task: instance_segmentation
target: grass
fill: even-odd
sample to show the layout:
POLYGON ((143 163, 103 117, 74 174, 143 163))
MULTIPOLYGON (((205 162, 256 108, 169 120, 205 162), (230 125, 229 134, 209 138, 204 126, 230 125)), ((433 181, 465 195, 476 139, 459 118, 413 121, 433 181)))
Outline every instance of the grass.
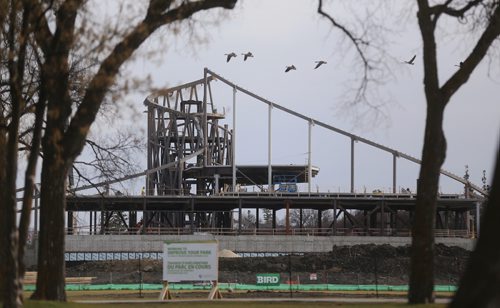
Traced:
MULTIPOLYGON (((220 302, 214 301, 178 302, 161 303, 140 303, 141 306, 147 306, 147 308, 161 307, 164 308, 166 304, 170 308, 183 308, 187 307, 192 308, 217 308, 238 307, 261 308, 310 307, 337 307, 341 306, 353 308, 360 308, 377 307, 381 308, 400 307, 409 306, 405 304, 349 304, 325 302, 288 302, 284 301, 280 302, 263 302, 241 301, 228 301, 220 302)), ((139 303, 136 302, 127 304, 88 304, 69 302, 65 303, 42 301, 27 301, 24 306, 27 308, 94 308, 107 307, 105 308, 116 307, 120 308, 129 307, 137 307, 139 303)), ((426 305, 412 305, 411 308, 443 308, 447 306, 443 304, 430 304, 426 305)))
MULTIPOLYGON (((407 304, 395 303, 366 303, 367 298, 371 298, 376 301, 374 294, 359 294, 355 292, 350 296, 363 296, 360 300, 361 303, 352 303, 352 298, 350 303, 341 303, 342 295, 330 293, 321 297, 301 298, 301 302, 296 300, 292 301, 285 297, 281 298, 277 301, 273 294, 261 294, 264 296, 259 296, 259 301, 254 301, 250 298, 237 299, 227 298, 230 294, 224 293, 225 299, 222 301, 211 301, 205 300, 209 292, 174 292, 177 298, 171 301, 165 302, 146 302, 149 301, 156 301, 159 295, 159 291, 148 291, 142 292, 143 298, 139 298, 139 293, 136 291, 67 291, 68 302, 32 301, 28 299, 32 292, 24 292, 25 303, 24 307, 31 308, 84 308, 117 307, 122 308, 144 306, 143 308, 165 307, 166 304, 170 308, 220 308, 238 307, 261 308, 310 307, 341 307, 359 308, 378 307, 383 308, 408 306, 407 304), (123 301, 120 303, 78 303, 73 301, 123 301), (328 298, 335 298, 338 302, 330 302, 314 301, 328 298), (274 300, 264 301, 265 297, 274 297, 274 300), (127 301, 131 301, 128 303, 122 303, 127 301)), ((445 308, 446 304, 431 304, 427 305, 412 305, 411 308, 417 308, 421 307, 430 308, 445 308)), ((406 294, 402 295, 391 294, 394 296, 404 298, 406 294)), ((343 296, 347 296, 344 292, 343 296)))

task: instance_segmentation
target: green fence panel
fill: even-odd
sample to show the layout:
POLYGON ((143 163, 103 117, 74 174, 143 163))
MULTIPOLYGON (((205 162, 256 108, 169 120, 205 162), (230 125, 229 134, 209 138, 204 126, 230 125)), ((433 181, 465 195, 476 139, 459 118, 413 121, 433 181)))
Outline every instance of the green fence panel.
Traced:
MULTIPOLYGON (((408 285, 353 285, 331 284, 305 284, 301 285, 295 284, 282 284, 271 286, 250 284, 228 283, 219 283, 219 288, 223 290, 254 291, 279 291, 284 292, 292 290, 293 291, 383 291, 391 291, 408 292, 408 285)), ((69 284, 65 286, 67 291, 93 291, 116 290, 161 290, 163 286, 160 284, 110 284, 95 285, 69 284)), ((195 290, 210 290, 212 286, 207 284, 170 283, 170 289, 179 291, 184 290, 194 291, 195 290)), ((434 290, 437 292, 455 292, 458 287, 450 285, 435 285, 434 290)), ((35 285, 24 285, 24 291, 35 291, 35 285)))

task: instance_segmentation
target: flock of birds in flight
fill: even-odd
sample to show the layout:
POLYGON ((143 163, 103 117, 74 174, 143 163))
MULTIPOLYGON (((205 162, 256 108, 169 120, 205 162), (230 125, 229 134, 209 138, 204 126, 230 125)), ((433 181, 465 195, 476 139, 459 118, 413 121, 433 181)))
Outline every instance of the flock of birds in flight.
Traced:
MULTIPOLYGON (((237 54, 234 52, 232 52, 228 54, 225 54, 227 58, 226 57, 226 62, 229 62, 233 57, 237 57, 237 54)), ((327 64, 327 62, 322 60, 318 60, 320 61, 315 61, 316 65, 315 65, 314 69, 318 69, 321 65, 327 64)), ((251 51, 246 53, 242 53, 243 57, 244 57, 244 61, 251 57, 253 58, 254 57, 251 51)), ((410 60, 406 61, 402 61, 402 62, 410 65, 414 65, 414 62, 416 58, 416 54, 410 60)), ((294 65, 290 65, 285 67, 285 73, 286 73, 292 70, 296 70, 296 68, 294 65)), ((464 62, 460 62, 460 64, 454 66, 462 67, 463 63, 464 62)))
MULTIPOLYGON (((233 57, 237 57, 237 54, 233 52, 232 52, 228 54, 225 54, 227 58, 226 57, 226 62, 229 62, 233 57)), ((245 62, 248 58, 252 57, 253 58, 254 57, 251 51, 246 53, 242 53, 241 55, 243 55, 245 62)), ((321 65, 326 64, 327 64, 327 62, 322 60, 318 60, 320 61, 315 61, 316 64, 314 68, 315 69, 319 68, 321 65)), ((288 65, 290 66, 286 66, 285 73, 286 73, 292 70, 296 70, 296 67, 293 65, 288 65)))

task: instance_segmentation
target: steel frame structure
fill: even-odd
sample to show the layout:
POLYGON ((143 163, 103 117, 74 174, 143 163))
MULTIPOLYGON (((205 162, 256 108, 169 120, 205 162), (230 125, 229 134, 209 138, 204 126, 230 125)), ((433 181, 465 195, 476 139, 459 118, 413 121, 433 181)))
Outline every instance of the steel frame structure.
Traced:
POLYGON ((232 133, 227 124, 223 126, 219 125, 219 120, 224 119, 225 115, 217 112, 213 105, 210 83, 214 78, 209 78, 205 80, 200 80, 167 90, 159 95, 151 96, 144 101, 148 111, 148 170, 155 170, 147 175, 146 195, 183 195, 190 194, 192 184, 196 184, 196 195, 206 195, 215 194, 215 182, 205 176, 194 179, 189 179, 184 176, 184 171, 188 168, 201 168, 209 166, 231 166, 233 159, 231 142, 232 138, 232 133), (197 89, 202 84, 206 93, 208 89, 209 96, 208 103, 206 97, 201 101, 197 89), (171 167, 160 169, 159 167, 172 164, 171 167), (195 162, 188 162, 186 158, 192 158, 195 162), (193 159, 190 155, 196 155, 193 159))
MULTIPOLYGON (((122 218, 126 228, 121 234, 149 233, 154 234, 191 234, 195 232, 206 232, 230 235, 248 234, 252 232, 257 235, 274 234, 300 234, 305 232, 318 235, 357 235, 410 236, 416 198, 415 194, 356 194, 288 193, 271 195, 250 193, 240 193, 239 195, 219 196, 138 196, 134 197, 118 196, 106 196, 70 197, 67 201, 67 209, 72 212, 91 212, 105 209, 99 222, 94 221, 84 233, 96 234, 117 233, 107 227, 112 212, 129 211, 129 221, 122 218), (298 210, 302 213, 303 209, 311 209, 317 212, 315 226, 306 228, 302 223, 302 214, 298 226, 292 227, 287 220, 284 225, 278 226, 276 211, 283 210, 287 213, 292 210, 298 210), (184 226, 167 227, 152 223, 155 217, 172 215, 175 214, 187 215, 190 223, 184 226), (247 209, 255 210, 256 222, 252 228, 247 229, 242 225, 243 213, 247 209), (265 226, 259 224, 259 216, 264 208, 272 212, 271 225, 265 226), (149 219, 138 227, 136 217, 132 213, 143 211, 149 219), (332 211, 332 220, 326 226, 321 217, 325 211, 332 211), (215 219, 219 215, 226 215, 234 224, 228 226, 224 221, 215 219)), ((437 201, 435 230, 442 236, 475 237, 479 229, 478 210, 482 200, 472 198, 466 199, 459 195, 441 195, 437 201)))
MULTIPOLYGON (((398 212, 412 213, 415 199, 411 197, 404 203, 389 206, 389 202, 379 202, 371 195, 365 197, 354 192, 355 142, 361 142, 385 152, 392 156, 393 195, 398 199, 397 184, 397 159, 401 158, 419 164, 420 160, 411 156, 311 118, 270 101, 241 87, 205 67, 204 78, 150 95, 144 102, 147 109, 148 137, 147 170, 124 178, 73 189, 77 191, 142 176, 146 177, 146 193, 139 203, 132 197, 130 203, 102 198, 100 205, 85 209, 79 206, 78 197, 68 205, 68 223, 73 211, 93 211, 93 229, 97 230, 97 212, 101 211, 100 230, 105 229, 109 211, 130 211, 128 227, 131 231, 137 222, 137 211, 143 211, 143 227, 152 227, 193 230, 208 227, 213 228, 234 229, 232 215, 233 211, 237 210, 241 222, 241 208, 250 208, 257 209, 272 209, 274 225, 276 211, 285 208, 308 209, 318 210, 318 218, 324 210, 333 209, 335 218, 342 218, 350 227, 366 229, 376 226, 398 228, 398 212), (308 122, 308 164, 292 172, 307 184, 307 194, 290 195, 283 199, 280 192, 274 191, 273 177, 280 174, 280 166, 272 165, 272 115, 274 110, 281 111, 308 122), (348 202, 311 192, 311 179, 320 170, 312 165, 311 137, 315 125, 350 138, 350 195, 348 202), (236 166, 236 98, 238 91, 268 105, 268 165, 259 167, 251 177, 244 173, 256 166, 236 166), (225 114, 218 113, 213 100, 211 82, 218 80, 230 87, 233 95, 232 126, 219 124, 225 119, 225 114), (238 184, 263 186, 267 183, 267 189, 249 200, 238 191, 238 184), (351 210, 361 211, 362 219, 352 216, 351 210), (162 205, 155 204, 155 197, 162 198, 162 205), (211 204, 215 200, 218 204, 211 204)), ((459 197, 447 202, 457 203, 457 206, 447 203, 446 207, 438 207, 437 228, 448 228, 450 216, 456 220, 453 225, 469 230, 470 214, 474 216, 479 230, 479 206, 481 199, 469 192, 477 191, 483 196, 487 196, 487 192, 465 179, 441 169, 442 174, 465 185, 467 206, 463 207, 459 197)), ((322 227, 320 219, 317 226, 322 227)), ((408 219, 405 224, 409 227, 408 219)))

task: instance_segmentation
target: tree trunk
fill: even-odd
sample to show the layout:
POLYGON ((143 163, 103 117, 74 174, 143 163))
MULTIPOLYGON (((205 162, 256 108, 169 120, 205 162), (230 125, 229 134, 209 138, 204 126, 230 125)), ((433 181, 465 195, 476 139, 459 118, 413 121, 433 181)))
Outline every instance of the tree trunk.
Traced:
MULTIPOLYGON (((18 272, 18 235, 16 223, 16 204, 15 181, 16 177, 11 178, 11 172, 7 172, 6 180, 2 181, 8 185, 3 187, 4 192, 2 196, 3 200, 2 209, 0 212, 0 217, 2 217, 0 233, 1 238, 0 243, 2 245, 0 259, 3 266, 0 280, 3 280, 3 290, 2 299, 5 307, 22 307, 21 295, 18 272)), ((7 155, 8 157, 7 161, 15 165, 16 160, 12 161, 10 158, 11 155, 7 155)), ((14 167, 7 167, 7 169, 13 169, 18 170, 14 167)), ((11 146, 9 141, 9 148, 11 146)))
POLYGON ((412 232, 412 241, 410 271, 409 303, 430 303, 434 302, 434 231, 436 212, 436 198, 437 198, 440 169, 444 161, 446 153, 446 142, 442 128, 444 105, 441 101, 435 100, 428 103, 428 106, 422 160, 418 185, 416 206, 412 232))
POLYGON ((463 307, 500 307, 500 242, 498 238, 500 215, 500 147, 499 149, 493 182, 486 209, 482 218, 480 234, 476 247, 470 258, 465 272, 462 278, 457 292, 452 302, 450 307, 454 308, 463 307))
POLYGON ((22 305, 19 284, 17 255, 18 251, 18 235, 16 221, 16 192, 17 156, 17 129, 19 122, 14 119, 17 115, 14 110, 13 115, 13 120, 10 122, 7 144, 5 144, 5 135, 0 136, 0 145, 3 149, 0 153, 0 167, 1 169, 0 182, 2 189, 0 209, 1 224, 0 229, 0 248, 0 258, 2 265, 1 280, 3 280, 2 289, 2 300, 6 307, 19 307, 22 305))
POLYGON ((32 208, 33 194, 35 187, 36 168, 40 151, 41 138, 45 106, 45 98, 44 91, 40 91, 39 101, 36 106, 34 127, 32 141, 32 146, 29 154, 28 163, 25 174, 24 192, 21 216, 19 224, 18 262, 18 270, 20 281, 20 289, 22 290, 23 286, 22 282, 25 272, 24 257, 25 253, 25 249, 28 233, 32 208))
POLYGON ((40 225, 38 257, 38 273, 35 293, 31 297, 34 299, 66 301, 65 284, 65 267, 64 252, 65 220, 64 218, 65 208, 67 164, 62 157, 60 142, 61 130, 53 127, 47 127, 46 134, 44 137, 44 159, 42 165, 42 171, 41 180, 43 184, 41 188, 40 225))
MULTIPOLYGON (((7 249, 9 241, 8 222, 7 223, 8 215, 6 214, 7 208, 7 189, 0 189, 0 247, 5 247, 4 249, 0 249, 0 270, 0 287, 0 301, 6 301, 7 297, 7 279, 2 278, 7 276, 7 262, 2 261, 8 259, 8 254, 11 252, 7 249)), ((0 187, 7 187, 5 169, 6 171, 6 157, 7 141, 5 129, 0 128, 0 187)), ((2 105, 0 107, 0 124, 4 124, 2 105)))

